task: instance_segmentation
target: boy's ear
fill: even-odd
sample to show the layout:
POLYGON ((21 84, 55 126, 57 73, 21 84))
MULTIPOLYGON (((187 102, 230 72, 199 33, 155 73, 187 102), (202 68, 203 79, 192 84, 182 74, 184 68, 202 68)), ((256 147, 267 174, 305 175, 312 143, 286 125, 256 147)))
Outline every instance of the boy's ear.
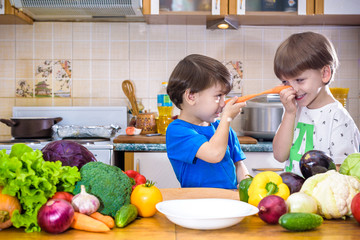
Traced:
POLYGON ((194 105, 196 100, 196 93, 192 93, 190 89, 187 89, 184 94, 184 100, 190 105, 194 105))
POLYGON ((326 84, 330 81, 332 73, 331 74, 331 69, 329 65, 327 65, 323 67, 321 71, 321 75, 322 81, 325 85, 326 84))

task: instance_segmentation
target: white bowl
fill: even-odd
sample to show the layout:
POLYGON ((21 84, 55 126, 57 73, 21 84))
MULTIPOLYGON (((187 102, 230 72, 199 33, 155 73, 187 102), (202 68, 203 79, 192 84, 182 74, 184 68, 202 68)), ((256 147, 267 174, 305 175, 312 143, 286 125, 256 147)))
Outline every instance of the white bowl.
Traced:
POLYGON ((171 221, 176 224, 186 228, 206 230, 226 228, 234 225, 240 222, 244 217, 257 214, 259 209, 249 204, 238 200, 208 198, 206 199, 194 199, 170 200, 161 202, 156 205, 157 210, 162 213, 171 221))

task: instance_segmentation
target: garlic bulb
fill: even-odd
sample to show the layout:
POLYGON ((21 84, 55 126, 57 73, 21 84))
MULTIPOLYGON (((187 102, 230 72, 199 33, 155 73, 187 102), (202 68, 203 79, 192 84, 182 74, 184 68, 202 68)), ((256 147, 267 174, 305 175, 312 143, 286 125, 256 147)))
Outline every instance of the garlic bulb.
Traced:
POLYGON ((85 214, 89 215, 97 211, 100 205, 100 203, 97 197, 91 194, 87 193, 84 185, 81 185, 81 192, 73 197, 72 202, 72 207, 73 205, 75 211, 85 214))

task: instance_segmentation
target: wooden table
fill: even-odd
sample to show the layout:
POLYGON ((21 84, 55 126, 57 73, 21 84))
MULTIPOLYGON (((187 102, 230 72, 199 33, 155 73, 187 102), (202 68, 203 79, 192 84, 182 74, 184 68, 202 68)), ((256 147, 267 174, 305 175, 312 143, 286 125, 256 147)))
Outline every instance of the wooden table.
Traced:
MULTIPOLYGON (((352 217, 345 220, 324 220, 323 225, 313 231, 303 232, 290 232, 277 225, 270 225, 265 223, 257 216, 252 216, 246 217, 243 221, 236 225, 228 228, 217 230, 197 230, 187 229, 176 225, 171 222, 161 213, 157 213, 154 217, 138 219, 123 229, 115 228, 111 231, 106 233, 93 233, 71 229, 61 234, 55 235, 44 232, 36 233, 25 233, 23 229, 19 229, 11 228, 0 231, 0 239, 19 240, 69 240, 118 240, 122 239, 137 240, 145 239, 146 240, 186 240, 190 239, 209 240, 262 240, 266 239, 287 240, 306 239, 315 240, 319 239, 323 240, 334 239, 348 240, 349 239, 359 239, 360 226, 352 217)), ((161 189, 164 200, 191 198, 219 198, 238 199, 238 194, 236 191, 217 189, 161 189)))

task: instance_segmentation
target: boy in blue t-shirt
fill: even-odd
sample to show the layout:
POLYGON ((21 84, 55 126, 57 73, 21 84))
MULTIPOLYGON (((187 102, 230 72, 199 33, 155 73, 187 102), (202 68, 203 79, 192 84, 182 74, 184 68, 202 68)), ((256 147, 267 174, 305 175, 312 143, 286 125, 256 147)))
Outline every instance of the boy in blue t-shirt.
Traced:
POLYGON ((230 73, 224 65, 215 59, 201 55, 194 54, 186 57, 178 63, 171 75, 168 83, 167 92, 174 104, 181 110, 179 117, 168 126, 166 134, 166 140, 167 154, 181 187, 210 187, 230 189, 236 189, 238 184, 248 173, 247 168, 241 160, 245 159, 235 132, 230 128, 230 123, 240 112, 245 103, 236 103, 237 97, 233 98, 225 105, 225 95, 232 89, 232 79, 230 73), (222 112, 221 121, 217 120, 222 112))

